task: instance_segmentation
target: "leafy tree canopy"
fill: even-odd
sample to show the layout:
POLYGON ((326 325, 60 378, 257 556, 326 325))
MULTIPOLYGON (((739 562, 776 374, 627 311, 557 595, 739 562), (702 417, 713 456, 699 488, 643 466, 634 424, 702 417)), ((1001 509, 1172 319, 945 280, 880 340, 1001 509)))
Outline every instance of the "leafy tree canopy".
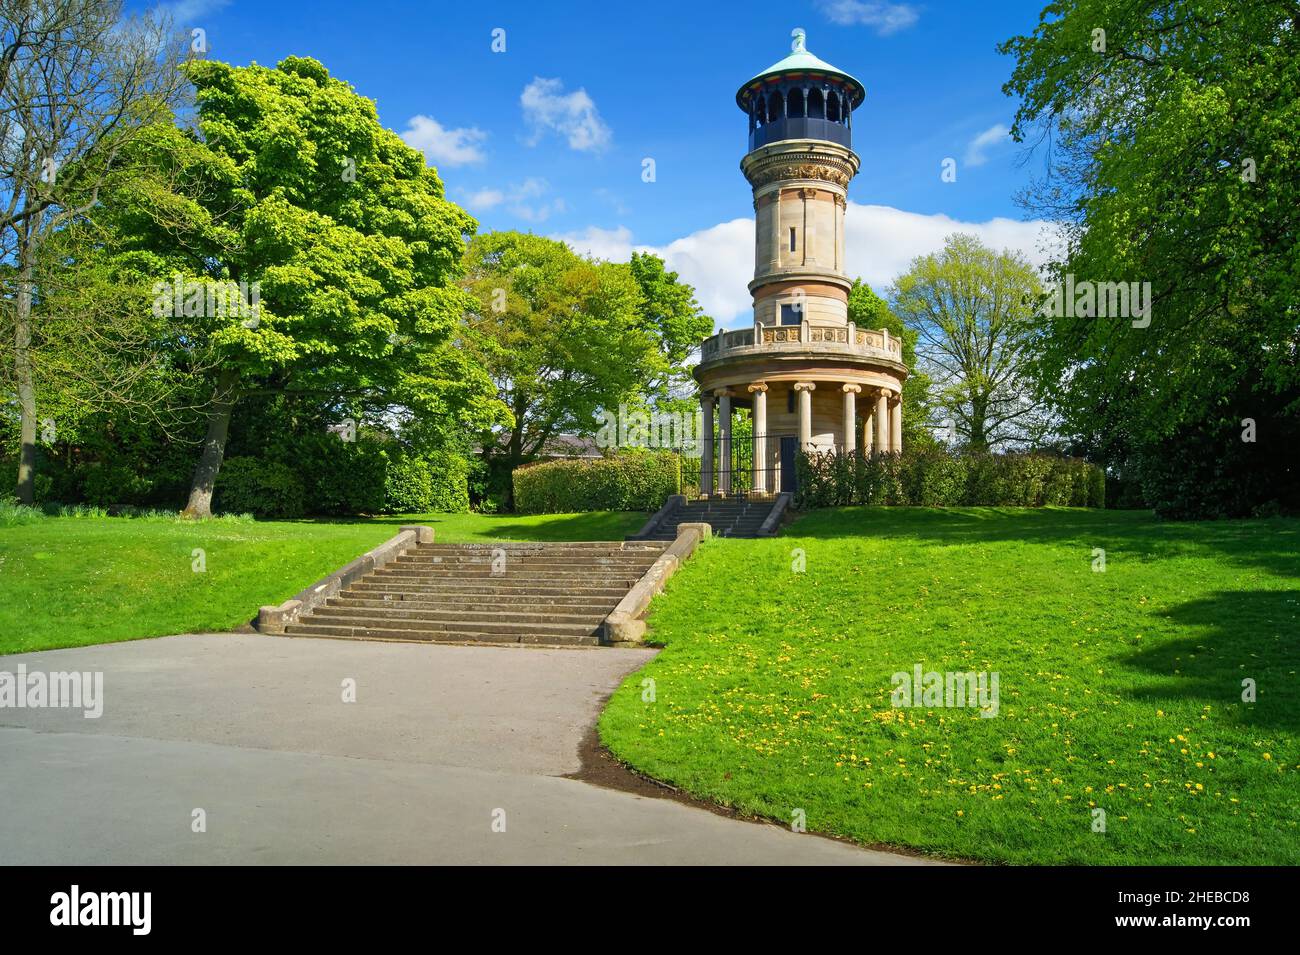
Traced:
POLYGON ((1002 45, 1017 61, 1005 91, 1020 98, 1013 134, 1046 150, 1046 176, 1024 197, 1029 208, 1066 224, 1067 249, 1056 269, 1058 280, 1151 283, 1151 310, 1148 316, 1060 314, 1045 319, 1035 375, 1070 436, 1112 466, 1146 472, 1152 479, 1148 501, 1191 513, 1240 513, 1251 505, 1237 490, 1265 469, 1260 494, 1280 484, 1296 488, 1297 476, 1284 467, 1300 407, 1300 49, 1300 7, 1286 0, 1225 4, 1208 0, 1120 3, 1109 0, 1059 0, 1048 5, 1036 30, 1002 45), (1240 439, 1247 417, 1260 425, 1257 444, 1240 439))
POLYGON ((168 281, 244 282, 260 296, 256 315, 208 307, 184 318, 197 328, 197 346, 220 357, 209 429, 187 512, 205 515, 225 443, 231 407, 242 395, 270 391, 311 398, 343 414, 401 409, 443 421, 448 433, 501 418, 488 378, 466 353, 452 348, 468 299, 455 283, 473 219, 445 198, 442 182, 420 154, 380 124, 374 105, 310 58, 289 57, 274 68, 196 61, 184 68, 196 91, 197 113, 193 130, 163 129, 153 144, 156 163, 170 172, 167 194, 131 193, 117 200, 124 233, 135 237, 133 252, 151 257, 165 308, 168 281))
POLYGON ((890 289, 893 310, 913 334, 920 363, 934 381, 936 391, 931 396, 937 415, 950 421, 957 441, 980 451, 995 445, 1032 446, 1040 440, 1045 425, 1026 378, 1027 350, 1034 333, 1033 318, 1042 292, 1034 267, 1019 253, 992 250, 971 235, 949 235, 941 252, 916 258, 890 289))
POLYGON ((466 336, 468 347, 491 374, 499 398, 514 418, 511 427, 500 435, 484 435, 485 451, 498 471, 499 492, 508 493, 509 471, 541 453, 549 440, 560 433, 592 434, 598 426, 597 413, 624 403, 643 408, 670 399, 675 387, 687 378, 683 363, 690 351, 712 329, 712 320, 701 313, 691 290, 653 254, 635 254, 630 264, 599 262, 578 255, 562 242, 519 232, 495 232, 475 237, 467 252, 464 285, 473 298, 466 336))

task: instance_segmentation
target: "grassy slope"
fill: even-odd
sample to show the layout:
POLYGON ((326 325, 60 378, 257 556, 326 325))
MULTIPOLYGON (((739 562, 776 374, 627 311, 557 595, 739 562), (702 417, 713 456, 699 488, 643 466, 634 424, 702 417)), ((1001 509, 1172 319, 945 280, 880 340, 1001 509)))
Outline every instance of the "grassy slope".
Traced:
POLYGON ((962 857, 1021 863, 1293 863, 1300 855, 1300 695, 1296 683, 1300 654, 1300 522, 1291 520, 1162 525, 1145 513, 991 509, 901 510, 852 508, 813 513, 776 540, 709 542, 680 572, 651 609, 651 637, 667 649, 620 688, 601 720, 602 738, 626 762, 705 797, 787 822, 802 808, 810 830, 962 857), (983 720, 971 709, 892 709, 890 676, 920 663, 928 670, 999 671, 1001 712, 983 720), (1257 681, 1258 703, 1242 704, 1241 680, 1257 681), (1093 806, 1108 813, 1105 834, 1092 832, 1093 806), (806 551, 806 573, 791 573, 792 550, 806 551), (1106 573, 1091 571, 1094 547, 1106 550, 1106 573), (644 678, 655 679, 656 703, 642 702, 644 678))
POLYGON ((187 632, 231 630, 248 622, 261 604, 278 603, 397 532, 399 523, 429 523, 442 541, 621 539, 645 521, 641 514, 514 516, 433 514, 349 522, 259 522, 224 519, 200 523, 158 518, 48 518, 0 529, 0 654, 187 632), (191 554, 196 547, 206 552, 206 572, 194 573, 191 554))

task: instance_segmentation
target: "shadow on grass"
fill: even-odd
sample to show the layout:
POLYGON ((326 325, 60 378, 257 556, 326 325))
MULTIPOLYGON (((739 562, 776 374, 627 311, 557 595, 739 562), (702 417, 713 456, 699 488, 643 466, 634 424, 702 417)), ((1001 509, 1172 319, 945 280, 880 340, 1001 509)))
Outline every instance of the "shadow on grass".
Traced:
POLYGON ((422 514, 307 519, 301 523, 362 524, 397 527, 408 524, 421 524, 434 527, 435 539, 459 540, 464 538, 533 541, 622 541, 627 534, 634 533, 646 520, 647 515, 639 512, 587 512, 574 514, 542 515, 422 514))
POLYGON ((483 527, 480 532, 488 536, 498 536, 504 539, 550 541, 579 541, 600 540, 622 541, 627 534, 633 533, 645 522, 647 515, 618 512, 598 512, 579 514, 547 516, 526 524, 505 520, 483 527))
POLYGON ((1197 635, 1167 642, 1120 658, 1122 666, 1158 679, 1131 693, 1135 699, 1154 700, 1174 698, 1202 702, 1220 712, 1229 708, 1243 723, 1293 733, 1300 732, 1300 708, 1297 704, 1296 670, 1300 667, 1300 590, 1253 590, 1249 591, 1222 591, 1180 605, 1159 615, 1197 630, 1197 635), (1257 698, 1255 703, 1242 703, 1242 680, 1255 680, 1257 698))
POLYGON ((1234 565, 1261 567, 1279 576, 1300 578, 1300 520, 1292 518, 1189 522, 1160 521, 1149 512, 1066 508, 917 508, 845 507, 806 512, 785 532, 787 536, 829 540, 853 537, 923 541, 943 545, 1013 542, 1049 545, 1075 543, 1082 547, 1122 551, 1139 560, 1159 560, 1194 553, 1208 546, 1234 565))

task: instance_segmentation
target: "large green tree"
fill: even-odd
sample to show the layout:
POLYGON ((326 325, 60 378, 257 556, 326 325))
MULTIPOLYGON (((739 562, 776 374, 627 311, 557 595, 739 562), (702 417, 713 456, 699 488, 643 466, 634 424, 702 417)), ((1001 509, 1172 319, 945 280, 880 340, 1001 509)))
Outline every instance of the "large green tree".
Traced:
POLYGON ((1047 174, 1024 196, 1030 209, 1063 223, 1068 247, 1055 269, 1058 282, 1150 282, 1150 314, 1095 316, 1068 310, 1044 317, 1035 375, 1067 434, 1085 451, 1141 484, 1145 499, 1167 514, 1240 514, 1273 500, 1300 504, 1300 484, 1290 450, 1300 438, 1300 42, 1300 6, 1290 0, 1224 4, 1207 0, 1059 0, 1047 6, 1035 31, 1003 44, 1017 62, 1005 91, 1021 99, 1012 134, 1044 151, 1047 174))
POLYGON ((594 434, 601 410, 617 411, 621 403, 644 410, 671 398, 674 385, 683 381, 685 357, 712 328, 712 320, 701 313, 691 291, 653 255, 636 255, 630 264, 599 262, 579 256, 561 242, 530 234, 499 232, 476 236, 467 252, 464 285, 475 301, 467 319, 466 345, 489 370, 502 403, 509 409, 513 421, 502 433, 483 435, 483 452, 493 472, 498 493, 509 497, 509 473, 518 465, 536 459, 551 438, 561 433, 594 434))
POLYGON ((455 283, 472 218, 445 198, 442 182, 421 156, 380 124, 374 104, 312 59, 289 57, 273 68, 196 61, 185 70, 194 86, 197 108, 193 130, 174 130, 157 142, 157 162, 172 171, 173 193, 121 203, 122 231, 138 237, 138 251, 152 256, 161 309, 196 327, 194 348, 214 357, 207 431, 184 514, 206 517, 228 438, 232 409, 243 395, 309 397, 345 416, 367 409, 381 415, 395 408, 442 421, 448 434, 500 417, 486 374, 454 341, 468 299, 455 283), (237 290, 245 308, 222 307, 237 290), (223 295, 194 291, 195 284, 223 295))
POLYGON ((975 450, 987 450, 990 446, 1019 447, 1036 445, 1045 432, 1045 421, 1026 375, 1027 349, 1034 335, 1033 319, 1042 291, 1034 268, 1020 253, 993 250, 971 235, 955 234, 947 237, 943 251, 915 258, 907 272, 897 278, 890 289, 892 310, 916 336, 916 350, 922 369, 934 380, 931 397, 936 418, 950 421, 957 442, 975 450))

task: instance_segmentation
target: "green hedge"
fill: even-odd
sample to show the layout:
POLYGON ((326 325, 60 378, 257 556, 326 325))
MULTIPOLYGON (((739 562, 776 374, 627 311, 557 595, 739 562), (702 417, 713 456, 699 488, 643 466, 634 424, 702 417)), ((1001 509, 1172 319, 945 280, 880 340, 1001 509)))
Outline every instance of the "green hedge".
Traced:
POLYGON ((610 458, 558 460, 521 467, 513 472, 515 509, 521 513, 567 513, 598 510, 635 511, 657 510, 669 495, 679 493, 681 478, 680 458, 675 454, 664 452, 627 452, 610 458))
POLYGON ((385 513, 464 512, 469 511, 468 477, 470 464, 463 456, 450 452, 437 452, 426 456, 402 455, 389 460, 385 475, 385 513))
POLYGON ((1105 475, 1101 468, 1083 460, 1038 454, 958 454, 936 446, 906 450, 902 455, 831 452, 800 454, 797 461, 799 487, 795 503, 801 508, 870 504, 925 506, 1052 506, 1103 507, 1105 503, 1105 475))
POLYGON ((249 457, 232 457, 223 462, 215 483, 213 505, 215 512, 231 514, 250 514, 262 518, 291 519, 301 517, 305 511, 305 493, 303 484, 294 471, 285 465, 249 457))
POLYGON ((449 451, 422 456, 378 449, 359 442, 352 444, 339 443, 339 449, 325 444, 312 459, 333 461, 333 469, 310 474, 277 462, 239 455, 224 461, 215 485, 214 509, 222 513, 250 513, 261 518, 296 518, 308 513, 348 514, 450 512, 463 512, 469 509, 466 459, 449 451))

